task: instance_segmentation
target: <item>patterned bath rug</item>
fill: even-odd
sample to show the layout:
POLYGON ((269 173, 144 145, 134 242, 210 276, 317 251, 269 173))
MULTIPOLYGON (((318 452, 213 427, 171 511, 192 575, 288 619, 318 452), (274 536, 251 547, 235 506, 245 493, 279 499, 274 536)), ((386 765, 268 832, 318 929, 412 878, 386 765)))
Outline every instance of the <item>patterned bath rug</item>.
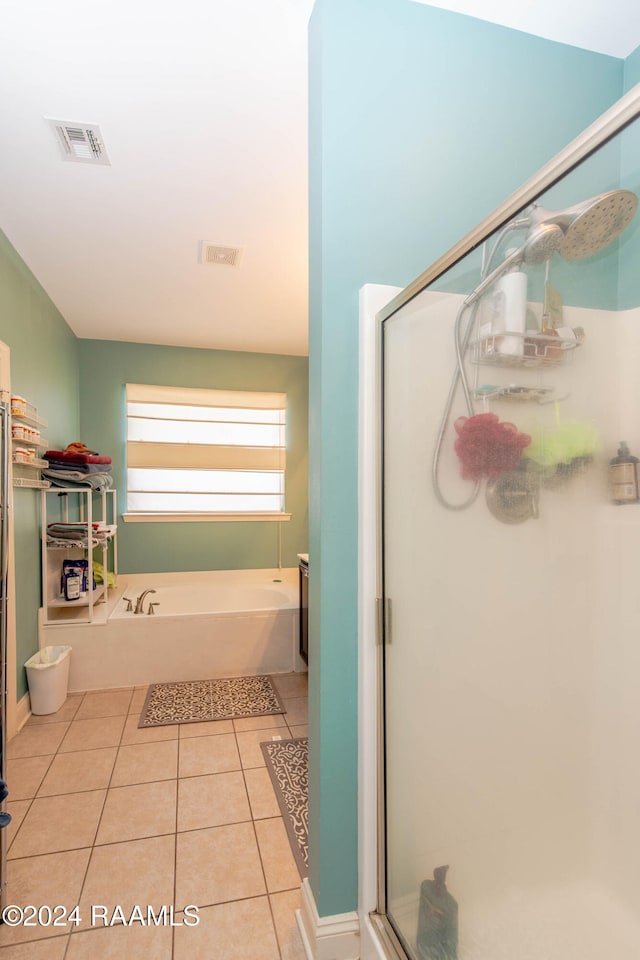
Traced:
POLYGON ((306 877, 308 872, 308 737, 283 740, 271 740, 260 744, 281 811, 291 847, 301 878, 306 877))
POLYGON ((162 683, 153 684, 149 687, 138 724, 140 728, 174 724, 251 717, 285 713, 285 708, 269 676, 249 676, 233 678, 162 683))

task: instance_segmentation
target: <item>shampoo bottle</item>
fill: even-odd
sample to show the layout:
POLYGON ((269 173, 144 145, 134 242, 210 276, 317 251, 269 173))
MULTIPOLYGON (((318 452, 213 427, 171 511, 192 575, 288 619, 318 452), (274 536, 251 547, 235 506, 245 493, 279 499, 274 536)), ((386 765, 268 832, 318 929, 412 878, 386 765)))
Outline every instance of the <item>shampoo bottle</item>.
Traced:
POLYGON ((417 953, 420 960, 458 960, 458 906, 456 901, 446 888, 446 876, 449 866, 442 866, 434 869, 434 880, 425 880, 421 883, 417 940, 417 953))
POLYGON ((499 334, 506 332, 513 334, 512 336, 500 336, 495 338, 495 349, 501 354, 516 356, 522 356, 524 349, 524 337, 526 325, 527 295, 527 275, 523 272, 516 269, 502 276, 496 283, 494 297, 494 311, 492 323, 492 333, 499 334))
POLYGON ((638 476, 640 462, 638 458, 631 455, 627 443, 622 441, 619 447, 617 456, 611 459, 609 466, 609 495, 611 500, 617 503, 627 503, 636 502, 640 498, 638 476))

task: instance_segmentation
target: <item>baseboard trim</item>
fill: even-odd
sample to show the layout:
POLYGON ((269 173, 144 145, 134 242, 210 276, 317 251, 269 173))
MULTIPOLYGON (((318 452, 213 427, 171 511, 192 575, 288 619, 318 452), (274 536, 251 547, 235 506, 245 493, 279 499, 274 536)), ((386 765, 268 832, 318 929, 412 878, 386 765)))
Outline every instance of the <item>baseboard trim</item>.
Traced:
POLYGON ((313 960, 314 956, 302 916, 302 911, 299 909, 295 911, 295 917, 303 945, 305 957, 309 960, 313 960))
POLYGON ((307 960, 360 960, 360 928, 358 915, 356 911, 324 917, 319 917, 311 888, 306 877, 301 884, 301 909, 295 914, 302 938, 307 960))
POLYGON ((16 724, 17 728, 16 733, 22 729, 30 717, 31 715, 29 695, 27 691, 18 702, 16 708, 16 724))

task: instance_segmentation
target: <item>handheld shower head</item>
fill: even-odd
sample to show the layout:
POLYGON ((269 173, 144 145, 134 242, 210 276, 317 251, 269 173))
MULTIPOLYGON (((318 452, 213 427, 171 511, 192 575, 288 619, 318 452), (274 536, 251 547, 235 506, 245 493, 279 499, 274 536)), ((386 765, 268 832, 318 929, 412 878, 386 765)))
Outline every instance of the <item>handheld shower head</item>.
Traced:
POLYGON ((555 253, 560 251, 564 240, 564 234, 561 227, 553 223, 542 222, 531 230, 520 251, 523 262, 535 265, 545 262, 555 253))
MULTIPOLYGON (((588 257, 607 246, 621 234, 635 216, 639 198, 629 190, 614 190, 586 200, 560 211, 550 211, 540 206, 534 206, 530 219, 530 234, 523 248, 542 246, 543 237, 552 227, 561 233, 560 242, 549 254, 557 252, 566 260, 574 261, 588 257)), ((528 262, 542 263, 546 257, 528 262)))

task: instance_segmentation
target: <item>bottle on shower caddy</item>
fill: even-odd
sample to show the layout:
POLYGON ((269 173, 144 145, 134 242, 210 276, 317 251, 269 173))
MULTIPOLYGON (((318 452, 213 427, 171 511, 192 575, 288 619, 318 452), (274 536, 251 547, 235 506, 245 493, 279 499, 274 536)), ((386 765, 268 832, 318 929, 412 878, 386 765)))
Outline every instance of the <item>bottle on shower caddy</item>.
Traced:
POLYGON ((493 301, 492 332, 495 335, 504 333, 508 335, 494 337, 494 347, 496 352, 502 355, 518 357, 523 356, 527 313, 527 275, 522 271, 515 269, 503 275, 496 283, 493 301))
POLYGON ((611 501, 621 504, 637 502, 640 498, 640 459, 630 454, 626 441, 621 441, 618 450, 617 455, 610 460, 608 473, 609 487, 609 497, 611 501))

